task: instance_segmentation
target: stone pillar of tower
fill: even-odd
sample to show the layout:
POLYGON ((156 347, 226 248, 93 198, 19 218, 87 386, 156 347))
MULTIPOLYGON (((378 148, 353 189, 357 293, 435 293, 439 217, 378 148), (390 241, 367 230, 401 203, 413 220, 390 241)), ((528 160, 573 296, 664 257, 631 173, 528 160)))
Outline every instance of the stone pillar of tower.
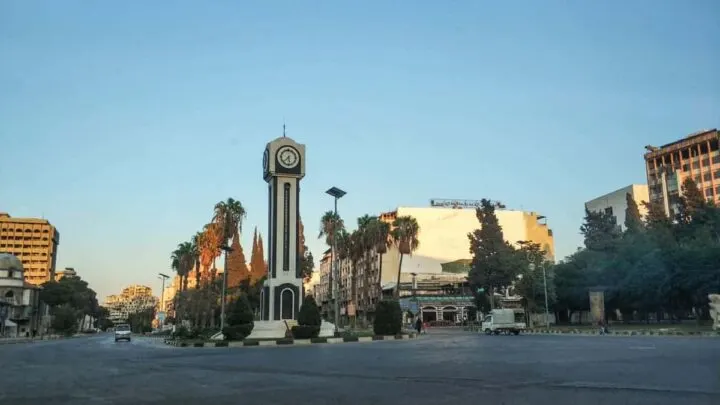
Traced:
POLYGON ((263 160, 263 176, 268 185, 268 274, 261 295, 261 320, 269 321, 297 320, 303 297, 303 282, 300 271, 299 199, 300 193, 300 180, 305 176, 305 146, 287 137, 279 137, 266 145, 263 160))

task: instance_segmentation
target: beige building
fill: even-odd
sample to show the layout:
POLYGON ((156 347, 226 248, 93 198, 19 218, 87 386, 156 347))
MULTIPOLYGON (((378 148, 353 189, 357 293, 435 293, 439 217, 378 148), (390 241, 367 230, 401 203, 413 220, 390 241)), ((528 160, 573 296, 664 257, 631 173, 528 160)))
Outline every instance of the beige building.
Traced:
POLYGON ((45 219, 27 218, 14 218, 6 213, 0 213, 0 252, 11 253, 20 259, 24 267, 24 277, 27 282, 35 285, 39 285, 54 279, 57 251, 57 247, 59 243, 59 234, 55 227, 45 219))
POLYGON ((628 186, 596 198, 585 203, 585 208, 592 212, 597 212, 604 211, 614 216, 618 225, 624 230, 625 214, 627 207, 627 194, 630 194, 638 207, 641 217, 643 217, 648 213, 644 203, 649 201, 649 197, 648 186, 643 184, 634 184, 628 186))
MULTIPOLYGON (((480 227, 475 208, 423 207, 399 207, 394 211, 381 214, 379 219, 391 223, 399 216, 411 216, 416 219, 420 228, 419 237, 419 247, 411 256, 404 256, 401 271, 401 284, 410 283, 414 273, 417 280, 445 280, 449 283, 457 282, 456 278, 464 279, 469 269, 468 263, 471 257, 467 235, 480 227)), ((382 271, 380 275, 380 260, 376 252, 368 252, 369 266, 362 261, 357 266, 357 279, 353 280, 351 267, 349 261, 342 261, 339 265, 339 294, 340 312, 343 316, 348 314, 348 309, 354 306, 359 315, 370 312, 381 297, 379 283, 383 290, 390 290, 395 286, 400 256, 398 250, 392 246, 382 257, 382 271)), ((549 260, 554 260, 554 242, 552 230, 544 222, 545 217, 536 213, 514 210, 497 210, 496 214, 503 231, 505 239, 510 243, 519 247, 518 241, 530 241, 538 244, 547 252, 549 260)), ((332 300, 330 296, 330 253, 328 250, 320 260, 319 273, 319 280, 315 288, 315 297, 326 313, 330 313, 332 300)))
POLYGON ((77 277, 77 272, 73 269, 75 268, 67 267, 64 270, 56 271, 54 279, 56 280, 54 281, 59 281, 64 278, 67 277, 77 277))
POLYGON ((711 129, 693 133, 682 139, 657 147, 649 145, 645 147, 648 152, 644 154, 648 182, 650 202, 660 203, 671 218, 675 215, 679 197, 682 193, 681 186, 684 180, 689 177, 693 179, 700 190, 709 201, 720 202, 720 135, 717 129, 711 129))
POLYGON ((142 285, 130 285, 122 290, 119 295, 111 295, 107 297, 103 306, 108 308, 110 314, 109 319, 114 323, 118 323, 127 322, 129 315, 135 313, 151 308, 156 308, 158 303, 158 298, 152 295, 152 288, 142 285))

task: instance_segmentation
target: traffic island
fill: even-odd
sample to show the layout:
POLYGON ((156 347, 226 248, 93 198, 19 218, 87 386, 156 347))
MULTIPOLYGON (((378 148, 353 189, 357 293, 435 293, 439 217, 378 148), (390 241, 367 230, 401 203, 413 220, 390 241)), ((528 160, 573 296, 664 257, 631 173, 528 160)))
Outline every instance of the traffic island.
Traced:
POLYGON ((246 347, 273 346, 291 346, 295 345, 302 346, 322 344, 329 344, 350 343, 399 340, 406 340, 416 338, 415 332, 409 334, 400 334, 392 336, 384 336, 380 335, 374 336, 355 336, 333 337, 320 337, 308 339, 295 339, 289 338, 261 340, 227 341, 179 340, 181 339, 169 339, 165 340, 165 344, 177 347, 246 347))
MULTIPOLYGON (((690 330, 686 331, 680 330, 665 330, 659 329, 657 330, 640 330, 634 331, 622 330, 616 331, 610 330, 604 334, 606 335, 613 336, 693 336, 716 337, 720 337, 720 331, 694 331, 690 330)), ((528 334, 551 335, 601 335, 599 330, 577 329, 529 329, 524 332, 528 334)))

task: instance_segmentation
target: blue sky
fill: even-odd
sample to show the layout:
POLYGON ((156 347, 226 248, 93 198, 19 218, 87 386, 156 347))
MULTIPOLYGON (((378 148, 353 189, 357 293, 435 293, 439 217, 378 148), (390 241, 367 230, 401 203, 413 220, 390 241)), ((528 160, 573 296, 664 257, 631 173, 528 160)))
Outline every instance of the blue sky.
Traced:
POLYGON ((62 232, 57 267, 74 266, 102 297, 134 282, 160 287, 155 273, 169 270, 169 252, 209 221, 214 203, 231 196, 242 201, 248 212, 243 234, 248 250, 254 225, 266 234, 266 190, 260 170, 264 143, 282 134, 283 119, 287 123, 288 135, 307 145, 308 161, 300 202, 310 247, 317 257, 324 247, 315 237, 320 215, 333 204, 324 191, 333 184, 349 191, 339 207, 346 220, 404 205, 426 206, 431 198, 493 198, 511 207, 542 212, 555 232, 557 252, 561 258, 581 244, 579 233, 584 201, 632 183, 644 183, 643 145, 665 143, 701 129, 720 126, 720 41, 717 28, 720 3, 713 1, 522 1, 500 2, 472 1, 313 1, 115 2, 2 0, 0 7, 0 210, 15 216, 45 216, 62 232))

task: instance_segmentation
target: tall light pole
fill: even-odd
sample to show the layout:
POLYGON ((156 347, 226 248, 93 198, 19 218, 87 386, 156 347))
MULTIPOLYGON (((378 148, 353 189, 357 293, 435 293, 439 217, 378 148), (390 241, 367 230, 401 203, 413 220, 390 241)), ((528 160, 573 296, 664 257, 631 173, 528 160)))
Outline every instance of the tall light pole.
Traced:
MULTIPOLYGON (((331 251, 331 267, 332 289, 334 320, 336 332, 338 331, 339 323, 339 312, 338 289, 339 284, 338 281, 338 270, 337 249, 337 243, 336 243, 338 231, 336 224, 333 224, 333 231, 331 251)), ((336 187, 332 187, 325 192, 334 198, 334 217, 337 222, 338 217, 338 200, 344 196, 346 192, 336 187)))
MULTIPOLYGON (((545 312, 545 325, 549 330, 549 308, 548 297, 547 282, 546 267, 544 257, 542 262, 541 267, 543 272, 544 290, 545 312)), ((528 260, 530 269, 534 270, 535 266, 533 262, 532 252, 528 250, 526 254, 528 260)), ((518 244, 523 245, 528 244, 532 242, 526 241, 518 241, 518 244)))
POLYGON ((225 255, 223 275, 222 283, 221 302, 221 311, 220 326, 221 332, 224 328, 225 324, 225 306, 227 285, 228 271, 228 254, 234 250, 230 246, 224 245, 219 248, 224 251, 225 255))
POLYGON ((165 308, 164 294, 165 286, 165 280, 170 278, 171 277, 163 273, 158 273, 159 277, 162 281, 161 298, 161 307, 163 314, 163 318, 159 319, 161 328, 161 330, 164 325, 165 317, 166 317, 165 308))
POLYGON ((415 302, 417 309, 416 317, 417 316, 421 318, 421 313, 418 300, 417 297, 417 281, 416 276, 417 278, 417 273, 413 272, 411 273, 410 273, 412 277, 411 287, 412 293, 412 297, 415 302))

